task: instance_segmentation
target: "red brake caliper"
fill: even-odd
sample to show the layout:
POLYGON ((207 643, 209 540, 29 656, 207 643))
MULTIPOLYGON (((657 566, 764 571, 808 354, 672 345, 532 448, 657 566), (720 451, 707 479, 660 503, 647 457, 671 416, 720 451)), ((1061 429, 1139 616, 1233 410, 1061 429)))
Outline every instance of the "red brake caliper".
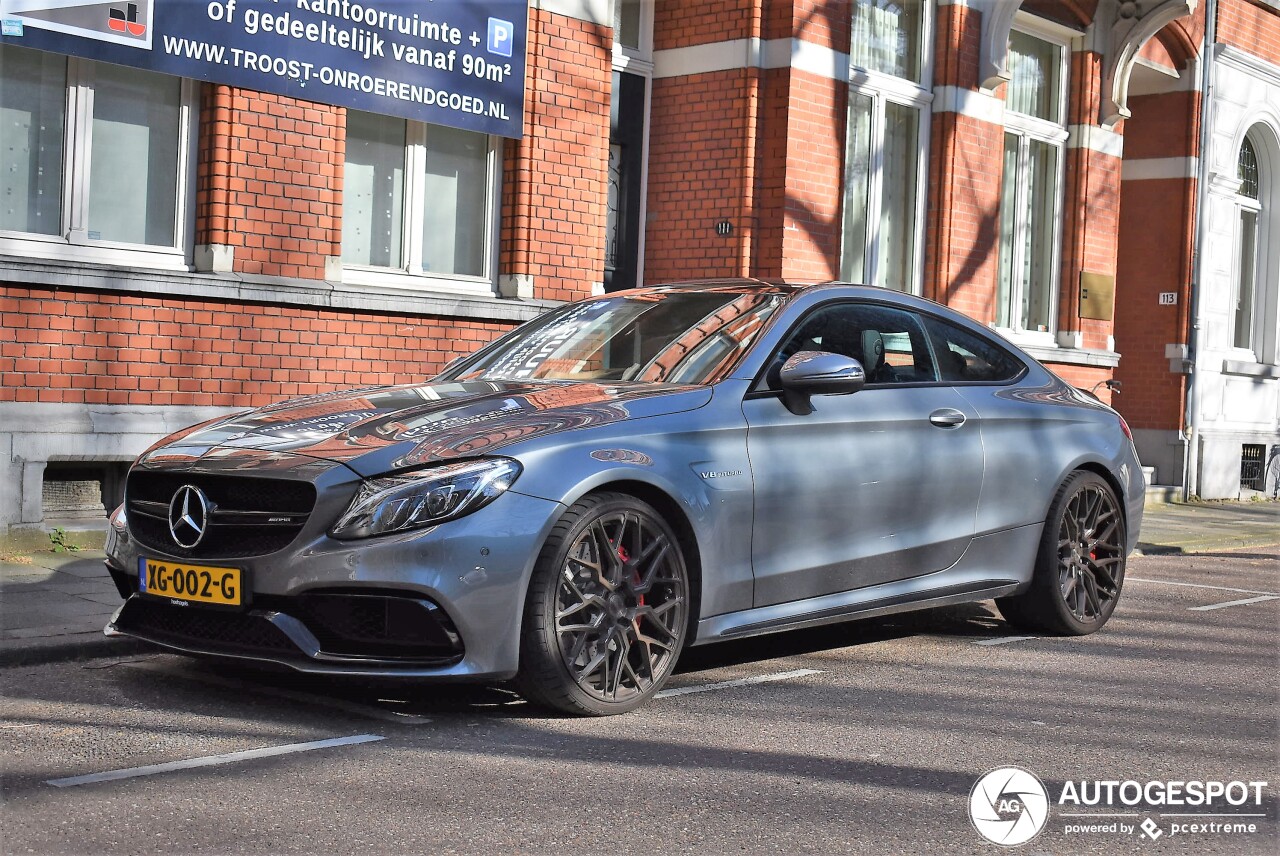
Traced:
MULTIPOLYGON (((624 563, 628 562, 630 557, 628 552, 624 545, 617 545, 617 557, 624 563)), ((643 606, 644 604, 644 596, 640 595, 637 601, 638 605, 643 606)), ((634 578, 634 582, 639 583, 640 579, 638 571, 637 571, 634 578)))

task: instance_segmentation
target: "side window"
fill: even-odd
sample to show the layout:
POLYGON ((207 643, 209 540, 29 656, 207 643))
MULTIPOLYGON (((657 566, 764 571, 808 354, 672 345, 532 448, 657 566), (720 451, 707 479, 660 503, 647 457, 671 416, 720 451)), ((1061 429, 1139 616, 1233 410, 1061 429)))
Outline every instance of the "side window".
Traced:
POLYGON ((998 345, 976 334, 932 316, 925 316, 924 321, 933 342, 942 381, 951 382, 998 383, 1014 380, 1024 369, 1023 364, 998 345))
POLYGON ((802 350, 831 352, 859 360, 866 370, 868 386, 936 382, 938 378, 924 329, 919 319, 912 313, 876 304, 843 303, 818 310, 802 321, 780 350, 775 362, 776 369, 790 356, 802 350))

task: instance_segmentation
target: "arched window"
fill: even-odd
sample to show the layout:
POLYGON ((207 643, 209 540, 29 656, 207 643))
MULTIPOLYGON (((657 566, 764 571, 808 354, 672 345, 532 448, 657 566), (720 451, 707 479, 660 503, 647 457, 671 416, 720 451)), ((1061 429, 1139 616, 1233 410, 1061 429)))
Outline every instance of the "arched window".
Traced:
POLYGON ((1264 265, 1259 263, 1267 257, 1259 246, 1259 239, 1264 233, 1259 232, 1259 224, 1263 214, 1260 198, 1259 167, 1256 146, 1247 135, 1241 145, 1237 163, 1237 174, 1240 181, 1236 197, 1238 233, 1235 288, 1234 293, 1233 341, 1235 347, 1256 352, 1260 336, 1258 321, 1258 297, 1264 290, 1259 288, 1259 274, 1264 265))

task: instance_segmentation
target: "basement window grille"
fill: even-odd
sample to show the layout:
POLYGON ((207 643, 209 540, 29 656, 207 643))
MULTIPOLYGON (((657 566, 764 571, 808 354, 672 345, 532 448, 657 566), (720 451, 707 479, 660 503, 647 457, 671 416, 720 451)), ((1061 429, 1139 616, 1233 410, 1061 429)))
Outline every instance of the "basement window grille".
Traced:
POLYGON ((1261 492, 1265 490, 1265 468, 1264 463, 1266 448, 1264 444, 1243 444, 1241 460, 1241 487, 1261 492))

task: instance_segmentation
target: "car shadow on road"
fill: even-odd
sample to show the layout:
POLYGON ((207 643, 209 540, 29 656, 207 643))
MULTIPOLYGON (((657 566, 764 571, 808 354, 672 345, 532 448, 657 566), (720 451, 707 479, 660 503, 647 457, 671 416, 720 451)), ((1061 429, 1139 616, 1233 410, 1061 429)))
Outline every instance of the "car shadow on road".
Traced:
POLYGON ((991 602, 980 602, 860 620, 849 620, 817 627, 692 647, 684 651, 676 670, 677 674, 689 674, 749 663, 813 654, 913 636, 988 637, 1000 632, 1016 632, 1005 623, 991 602))
MULTIPOLYGON (((410 716, 444 717, 482 714, 487 717, 514 717, 534 719, 559 719, 565 715, 528 704, 509 684, 427 683, 410 679, 371 679, 319 677, 284 669, 247 664, 228 664, 212 660, 167 658, 172 676, 236 696, 225 684, 229 680, 243 683, 245 692, 257 689, 268 695, 306 694, 410 716)), ((988 638, 1010 631, 990 603, 976 603, 858 621, 852 621, 746 639, 692 647, 684 650, 675 672, 681 684, 712 682, 722 677, 705 674, 755 663, 752 672, 763 673, 781 668, 770 661, 828 653, 889 640, 915 636, 945 636, 955 638, 988 638)))

